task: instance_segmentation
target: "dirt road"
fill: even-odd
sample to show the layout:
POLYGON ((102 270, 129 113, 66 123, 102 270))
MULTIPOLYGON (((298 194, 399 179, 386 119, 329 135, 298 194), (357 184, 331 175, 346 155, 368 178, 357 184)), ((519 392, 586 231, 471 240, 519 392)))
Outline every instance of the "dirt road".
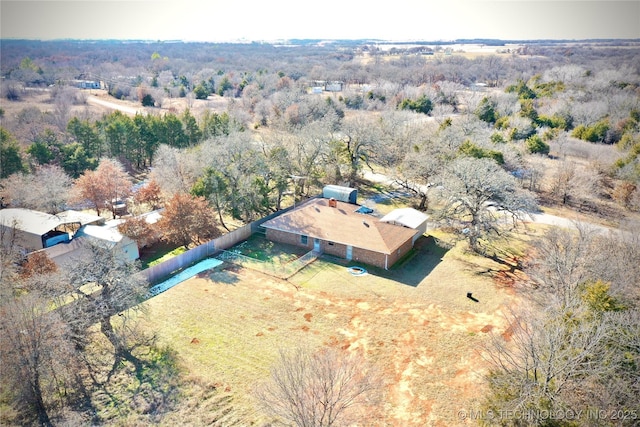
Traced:
POLYGON ((108 109, 117 110, 127 114, 134 115, 139 114, 146 115, 147 113, 143 107, 137 107, 129 106, 117 103, 112 101, 108 101, 97 97, 93 95, 89 95, 87 98, 87 104, 95 105, 108 108, 108 109))

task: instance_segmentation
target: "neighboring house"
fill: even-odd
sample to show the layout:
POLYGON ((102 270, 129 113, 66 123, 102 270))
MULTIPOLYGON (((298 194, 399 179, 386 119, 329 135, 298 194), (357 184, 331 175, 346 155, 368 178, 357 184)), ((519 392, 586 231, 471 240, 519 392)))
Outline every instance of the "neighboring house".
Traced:
POLYGON ((331 92, 339 92, 343 90, 343 82, 339 81, 333 81, 331 82, 327 82, 325 86, 325 90, 331 92))
POLYGON ((313 84, 314 93, 321 93, 315 91, 316 88, 322 91, 335 92, 339 92, 343 90, 343 81, 335 81, 315 80, 313 84))
POLYGON ((104 218, 75 211, 67 211, 54 215, 32 210, 19 208, 0 209, 0 226, 3 244, 14 243, 29 252, 53 246, 59 243, 68 242, 79 228, 87 224, 99 224, 104 223, 104 218))
MULTIPOLYGON (((308 248, 317 252, 330 254, 349 260, 357 261, 382 268, 388 269, 411 249, 416 239, 426 231, 426 215, 416 212, 424 216, 410 215, 408 210, 403 210, 396 220, 383 221, 375 217, 357 212, 362 207, 354 203, 349 203, 330 198, 315 198, 307 201, 298 207, 262 224, 266 231, 266 237, 270 240, 308 248), (425 221, 418 221, 419 217, 425 221), (415 224, 418 228, 411 228, 415 224)), ((347 199, 354 197, 350 188, 342 187, 347 199)))
POLYGON ((76 87, 83 89, 102 89, 102 84, 100 81, 88 80, 75 80, 75 83, 76 87))
POLYGON ((118 252, 120 256, 129 261, 133 261, 139 258, 139 252, 136 242, 132 239, 123 235, 117 230, 117 226, 113 227, 90 225, 88 225, 79 229, 76 233, 74 239, 82 238, 94 241, 118 252))
POLYGON ((42 250, 59 268, 68 268, 84 256, 87 250, 86 243, 95 243, 117 251, 118 256, 127 261, 132 261, 139 258, 139 252, 136 242, 130 238, 121 234, 116 227, 111 227, 104 225, 87 225, 80 228, 75 234, 72 240, 66 243, 53 246, 42 250))

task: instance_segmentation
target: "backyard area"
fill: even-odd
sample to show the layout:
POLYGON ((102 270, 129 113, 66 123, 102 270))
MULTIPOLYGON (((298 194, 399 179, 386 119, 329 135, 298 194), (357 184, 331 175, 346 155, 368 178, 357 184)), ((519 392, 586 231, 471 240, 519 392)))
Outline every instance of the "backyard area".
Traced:
POLYGON ((181 246, 176 247, 163 241, 160 241, 151 246, 143 248, 140 252, 140 258, 141 268, 144 269, 158 264, 170 258, 185 252, 185 248, 181 246))
POLYGON ((254 270, 282 279, 287 279, 312 262, 317 258, 316 254, 302 248, 296 246, 283 244, 277 244, 264 238, 261 234, 254 234, 246 240, 238 244, 231 249, 222 251, 217 255, 217 259, 242 267, 254 270))
MULTIPOLYGON (((328 346, 361 353, 384 374, 385 383, 380 392, 386 405, 366 425, 464 425, 456 411, 479 409, 485 364, 482 358, 482 346, 490 333, 505 333, 504 312, 515 300, 512 290, 493 279, 505 266, 488 259, 465 254, 458 246, 448 250, 437 245, 433 237, 423 237, 412 253, 390 271, 364 266, 366 274, 356 276, 349 272, 350 263, 326 256, 319 257, 286 280, 253 269, 226 262, 214 270, 205 271, 147 301, 146 326, 156 333, 161 342, 172 346, 190 377, 216 385, 225 397, 216 412, 220 414, 217 425, 245 425, 269 421, 257 411, 253 394, 256 384, 265 379, 280 350, 302 346, 312 349, 328 346), (473 293, 475 301, 467 298, 468 291, 473 293)), ((299 249, 272 243, 256 235, 233 249, 244 256, 276 265, 289 263, 303 254, 299 249)), ((194 417, 207 406, 192 403, 194 417)))

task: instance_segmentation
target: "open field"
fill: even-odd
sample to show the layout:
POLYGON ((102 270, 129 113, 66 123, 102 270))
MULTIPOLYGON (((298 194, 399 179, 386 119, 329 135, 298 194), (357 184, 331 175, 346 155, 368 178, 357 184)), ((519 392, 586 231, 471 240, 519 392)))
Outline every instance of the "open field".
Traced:
MULTIPOLYGON (((384 404, 376 420, 363 421, 363 425, 463 425, 456 412, 479 408, 486 366, 482 359, 482 347, 489 333, 504 333, 506 328, 502 315, 509 305, 516 302, 514 291, 495 279, 504 276, 505 265, 463 253, 458 246, 448 251, 436 245, 433 238, 424 238, 414 256, 392 271, 380 271, 367 267, 369 274, 357 277, 350 274, 342 260, 322 257, 286 281, 251 270, 226 264, 223 269, 205 272, 147 301, 148 314, 145 321, 149 329, 156 332, 161 342, 173 347, 191 377, 214 384, 233 398, 227 403, 232 409, 225 416, 223 425, 268 422, 256 409, 251 393, 257 383, 268 377, 269 370, 281 348, 334 346, 349 351, 360 351, 383 372, 385 384, 382 390, 384 404), (467 299, 466 293, 471 291, 478 302, 467 299)), ((529 236, 523 236, 513 244, 522 248, 529 236)))
MULTIPOLYGON (((136 113, 161 115, 169 112, 179 114, 188 108, 194 116, 199 117, 208 110, 220 113, 227 111, 228 99, 217 95, 212 95, 206 100, 179 98, 165 98, 161 100, 161 106, 155 107, 142 107, 139 102, 118 99, 108 94, 106 90, 98 89, 76 89, 76 96, 84 101, 69 106, 69 116, 87 117, 92 115, 99 118, 103 115, 118 110, 133 117, 136 113)), ((4 100, 2 107, 7 117, 16 117, 24 110, 30 108, 36 108, 42 112, 55 113, 56 105, 52 97, 52 91, 48 88, 31 88, 24 92, 20 100, 14 101, 4 100)))

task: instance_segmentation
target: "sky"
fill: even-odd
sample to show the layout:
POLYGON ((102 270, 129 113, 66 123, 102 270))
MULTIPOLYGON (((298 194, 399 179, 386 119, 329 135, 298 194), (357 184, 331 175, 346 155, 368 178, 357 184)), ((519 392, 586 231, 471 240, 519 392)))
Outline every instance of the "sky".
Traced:
POLYGON ((302 0, 183 0, 169 1, 147 0, 130 1, 110 0, 35 1, 29 0, 0 0, 0 38, 34 39, 113 39, 211 41, 268 41, 293 39, 377 39, 398 41, 417 40, 431 41, 476 38, 512 40, 613 38, 626 39, 640 38, 640 0, 630 1, 602 0, 598 1, 498 0, 392 0, 385 1, 337 0, 306 1, 302 0))

